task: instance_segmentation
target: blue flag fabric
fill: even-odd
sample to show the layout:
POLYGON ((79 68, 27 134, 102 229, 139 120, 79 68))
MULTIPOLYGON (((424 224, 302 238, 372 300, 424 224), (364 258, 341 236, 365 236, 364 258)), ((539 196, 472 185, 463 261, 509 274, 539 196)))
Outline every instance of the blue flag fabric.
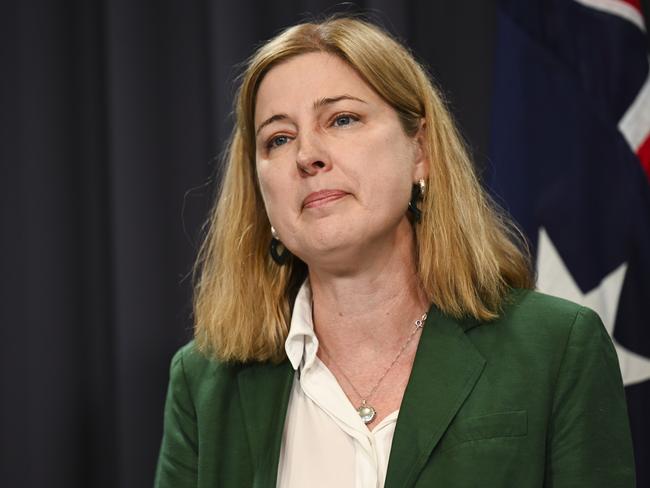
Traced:
POLYGON ((600 314, 615 343, 625 383, 636 457, 638 486, 650 486, 650 311, 650 216, 650 83, 646 34, 638 0, 511 0, 500 3, 492 112, 489 186, 497 201, 509 211, 530 239, 536 259, 539 290, 561 296, 592 307, 600 314))

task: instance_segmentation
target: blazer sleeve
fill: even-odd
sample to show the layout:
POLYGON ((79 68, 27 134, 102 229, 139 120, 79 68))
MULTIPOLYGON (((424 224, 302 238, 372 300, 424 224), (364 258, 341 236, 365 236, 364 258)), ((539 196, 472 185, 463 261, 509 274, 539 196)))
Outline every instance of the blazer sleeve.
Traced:
POLYGON ((155 488, 193 488, 197 486, 197 472, 198 452, 196 412, 187 382, 183 359, 184 348, 176 353, 171 362, 169 383, 164 413, 164 429, 154 484, 155 488))
POLYGON ((631 488, 635 486, 634 460, 625 395, 616 352, 609 336, 597 314, 588 308, 580 307, 569 334, 556 383, 552 407, 552 414, 547 435, 547 460, 544 486, 548 488, 581 487, 597 488, 604 487, 631 488))

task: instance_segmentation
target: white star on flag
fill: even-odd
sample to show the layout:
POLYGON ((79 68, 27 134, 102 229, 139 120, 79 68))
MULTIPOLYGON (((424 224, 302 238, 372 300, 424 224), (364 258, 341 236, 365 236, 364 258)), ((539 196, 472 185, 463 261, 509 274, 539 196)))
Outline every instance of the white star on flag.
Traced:
POLYGON ((540 226, 538 243, 537 266, 538 273, 537 288, 541 292, 567 299, 595 310, 602 320, 614 344, 618 356, 624 384, 626 386, 645 381, 650 379, 650 359, 635 353, 625 348, 616 342, 613 335, 614 325, 621 291, 627 269, 627 263, 623 263, 603 278, 599 285, 585 294, 579 288, 544 228, 540 226))

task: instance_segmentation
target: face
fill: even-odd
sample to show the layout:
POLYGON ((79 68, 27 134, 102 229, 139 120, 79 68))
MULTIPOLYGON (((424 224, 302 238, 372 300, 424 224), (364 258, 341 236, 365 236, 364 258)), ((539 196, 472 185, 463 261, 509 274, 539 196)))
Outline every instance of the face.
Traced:
POLYGON ((427 166, 418 136, 411 138, 404 133, 396 111, 375 93, 349 65, 334 55, 323 53, 308 53, 290 59, 271 69, 262 80, 257 94, 255 116, 256 146, 256 167, 260 186, 269 219, 286 247, 310 266, 323 260, 353 258, 373 246, 399 238, 401 233, 410 232, 406 212, 413 182, 426 177, 427 166))

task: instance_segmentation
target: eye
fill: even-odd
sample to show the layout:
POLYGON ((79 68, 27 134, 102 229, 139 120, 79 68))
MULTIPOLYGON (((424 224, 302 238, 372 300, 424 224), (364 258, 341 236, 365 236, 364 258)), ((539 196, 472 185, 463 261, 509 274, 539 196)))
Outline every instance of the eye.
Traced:
POLYGON ((339 127, 347 126, 352 124, 355 122, 359 121, 359 118, 351 114, 339 114, 333 119, 332 125, 339 127))
POLYGON ((275 137, 274 137, 269 140, 266 145, 267 149, 273 149, 279 146, 286 144, 287 141, 288 143, 289 137, 285 135, 280 135, 275 137))

